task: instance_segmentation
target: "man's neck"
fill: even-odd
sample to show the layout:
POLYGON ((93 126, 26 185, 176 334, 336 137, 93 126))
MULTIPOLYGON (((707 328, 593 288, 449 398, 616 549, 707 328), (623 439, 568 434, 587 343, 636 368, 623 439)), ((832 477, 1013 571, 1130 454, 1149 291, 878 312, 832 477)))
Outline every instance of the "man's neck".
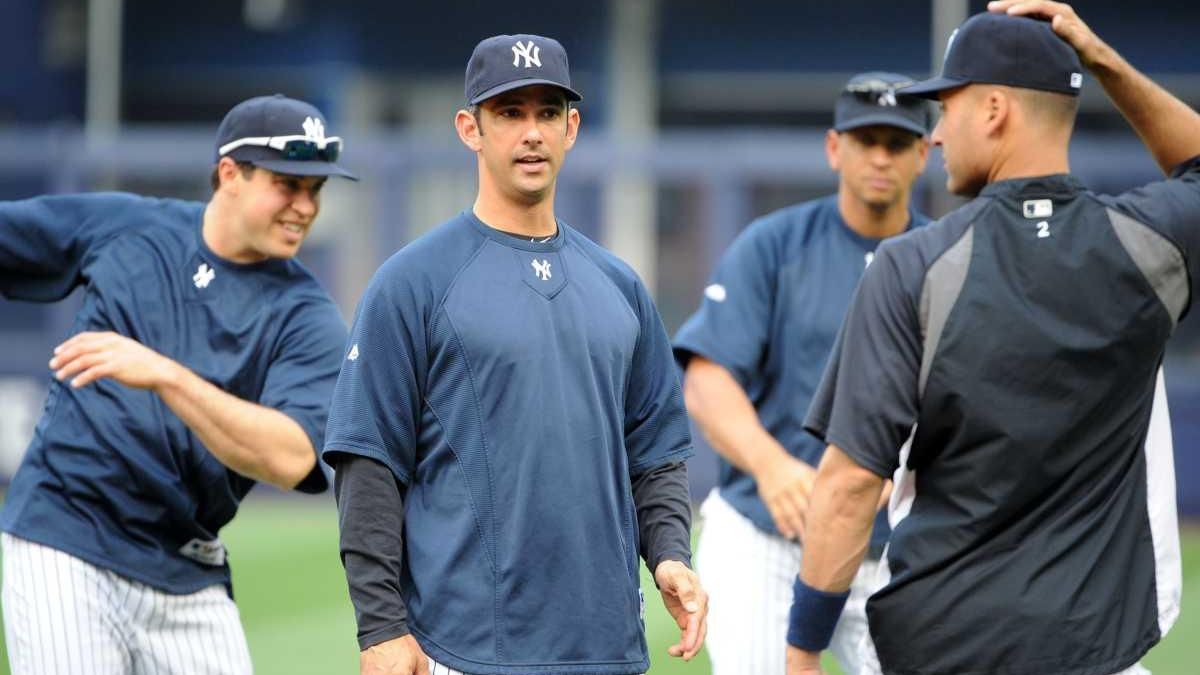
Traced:
POLYGON ((240 263, 257 262, 263 260, 265 256, 253 255, 239 249, 237 242, 230 236, 229 215, 227 208, 218 197, 214 196, 205 207, 202 218, 202 238, 208 249, 218 256, 231 262, 240 263))
POLYGON ((540 201, 530 204, 520 203, 507 196, 489 194, 481 189, 473 206, 473 212, 482 222, 490 227, 513 234, 537 239, 541 239, 555 235, 557 231, 557 222, 553 213, 553 192, 540 201))
POLYGON ((874 239, 880 239, 896 235, 905 231, 910 219, 908 207, 909 199, 907 193, 896 202, 882 209, 876 209, 858 200, 846 188, 838 191, 838 209, 843 220, 850 229, 861 236, 874 239))
POLYGON ((206 204, 202 217, 202 237, 206 246, 214 253, 222 257, 228 257, 226 238, 224 234, 227 228, 222 227, 223 217, 221 207, 215 197, 206 204))
POLYGON ((988 177, 988 183, 1002 180, 1070 173, 1067 145, 1070 136, 1064 139, 1055 137, 1032 138, 1005 152, 1001 152, 994 163, 988 177))

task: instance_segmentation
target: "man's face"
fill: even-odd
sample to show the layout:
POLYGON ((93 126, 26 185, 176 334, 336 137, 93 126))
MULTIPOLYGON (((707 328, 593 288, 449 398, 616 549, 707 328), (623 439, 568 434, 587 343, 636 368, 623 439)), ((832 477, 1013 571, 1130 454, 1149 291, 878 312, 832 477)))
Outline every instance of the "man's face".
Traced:
POLYGON ((986 185, 988 176, 987 139, 986 130, 981 123, 978 89, 970 85, 940 92, 941 116, 931 135, 932 144, 941 146, 947 179, 947 190, 954 194, 974 197, 986 185))
POLYGON ((561 90, 553 86, 533 85, 509 91, 484 101, 480 106, 479 125, 480 154, 486 171, 499 190, 520 203, 532 204, 540 202, 552 194, 556 178, 567 152, 574 145, 579 123, 578 111, 569 108, 561 90))
POLYGON ((928 150, 928 141, 910 131, 886 125, 872 125, 841 132, 830 132, 827 147, 831 167, 840 174, 840 188, 846 190, 861 203, 874 210, 884 210, 902 201, 910 191, 913 184, 924 168, 928 150))
POLYGON ((319 212, 320 192, 327 178, 323 176, 296 176, 276 173, 256 167, 247 177, 238 170, 233 180, 237 181, 235 203, 240 215, 236 240, 239 250, 234 259, 238 262, 252 262, 272 258, 288 259, 295 256, 319 212))

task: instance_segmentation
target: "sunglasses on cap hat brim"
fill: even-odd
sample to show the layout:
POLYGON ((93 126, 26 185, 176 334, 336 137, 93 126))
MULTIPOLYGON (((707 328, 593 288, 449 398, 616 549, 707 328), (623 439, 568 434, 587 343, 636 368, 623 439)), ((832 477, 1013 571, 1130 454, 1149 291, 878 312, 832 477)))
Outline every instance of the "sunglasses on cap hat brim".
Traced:
POLYGON ((911 80, 907 80, 894 82, 890 82, 880 79, 869 79, 864 81, 849 83, 843 89, 846 93, 861 95, 873 95, 882 94, 888 92, 895 92, 904 87, 912 86, 915 82, 911 80))
POLYGON ((234 140, 217 149, 220 156, 224 156, 236 149, 246 146, 270 148, 281 152, 281 159, 293 161, 314 161, 335 162, 341 154, 342 139, 336 136, 315 140, 307 136, 278 136, 276 137, 251 137, 234 140))

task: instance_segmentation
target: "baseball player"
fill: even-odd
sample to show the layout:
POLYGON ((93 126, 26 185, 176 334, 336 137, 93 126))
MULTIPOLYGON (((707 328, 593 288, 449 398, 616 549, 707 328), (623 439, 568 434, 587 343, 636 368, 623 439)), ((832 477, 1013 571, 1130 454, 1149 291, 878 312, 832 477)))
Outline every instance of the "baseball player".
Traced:
MULTIPOLYGON (((684 390, 688 410, 721 458, 719 483, 703 505, 704 522, 696 564, 711 598, 709 653, 717 675, 782 673, 784 666, 784 642, 791 589, 799 562, 809 488, 824 446, 804 432, 802 416, 817 385, 852 293, 881 240, 929 222, 910 207, 910 189, 925 165, 930 111, 925 100, 896 94, 896 88, 913 82, 897 74, 874 72, 854 76, 836 99, 833 128, 826 133, 826 157, 839 178, 837 194, 783 209, 754 221, 737 239, 718 264, 699 310, 685 324, 674 339, 675 355, 685 371, 684 390)), ((855 596, 840 621, 833 649, 846 673, 859 672, 859 643, 867 631, 864 602, 871 589, 873 562, 867 561, 855 584, 855 596)), ((869 559, 877 560, 890 531, 882 513, 871 538, 869 559)))
POLYGON ((943 147, 950 191, 976 198, 937 223, 881 246, 854 299, 805 424, 829 443, 813 488, 803 560, 788 636, 789 674, 816 673, 863 551, 882 484, 900 468, 892 503, 894 531, 883 564, 891 578, 867 603, 878 661, 871 670, 912 675, 942 673, 1071 675, 1146 672, 1137 662, 1170 628, 1178 613, 1181 583, 1173 466, 1161 391, 1160 366, 1166 342, 1200 285, 1200 115, 1129 65, 1063 3, 1009 0, 967 20, 949 41, 941 76, 905 90, 940 99, 943 114, 931 138, 943 147), (1067 148, 1086 65, 1171 178, 1113 197, 1093 194, 1069 173, 1067 148))
POLYGON ((666 333, 648 292, 629 267, 554 216, 555 178, 579 130, 578 94, 571 86, 566 52, 557 41, 536 35, 499 35, 478 43, 466 67, 466 107, 454 117, 459 139, 477 156, 478 194, 473 206, 400 250, 377 271, 359 305, 331 409, 323 458, 335 467, 342 556, 357 615, 362 673, 396 674, 641 673, 648 669, 637 558, 645 559, 682 634, 669 653, 689 660, 700 650, 705 633, 706 597, 690 567, 690 509, 684 460, 692 453, 684 407, 666 333))
POLYGON ((0 204, 0 291, 7 298, 50 303, 84 287, 72 336, 56 348, 48 363, 54 374, 42 419, 8 491, 0 521, 3 533, 3 609, 7 649, 13 673, 20 675, 160 673, 251 673, 250 657, 232 597, 227 553, 218 536, 256 480, 306 492, 322 491, 328 482, 315 461, 346 336, 345 324, 330 297, 294 258, 316 217, 326 176, 349 174, 335 163, 342 139, 324 134, 324 116, 307 103, 277 95, 246 100, 230 110, 218 129, 212 198, 206 204, 115 193, 51 196, 0 204))

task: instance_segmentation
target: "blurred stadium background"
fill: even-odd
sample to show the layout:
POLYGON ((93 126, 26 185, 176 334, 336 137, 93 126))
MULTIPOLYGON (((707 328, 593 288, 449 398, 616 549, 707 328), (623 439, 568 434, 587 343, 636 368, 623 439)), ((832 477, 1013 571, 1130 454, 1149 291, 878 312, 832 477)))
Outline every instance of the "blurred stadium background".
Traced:
MULTIPOLYGON (((451 117, 461 103, 464 62, 478 39, 501 32, 532 32, 557 37, 570 53, 574 81, 584 94, 582 135, 559 180, 558 215, 630 261, 644 275, 672 332, 694 308, 713 262, 752 216, 833 190, 837 183, 825 164, 821 141, 838 88, 853 72, 884 69, 921 77, 938 67, 946 37, 956 24, 985 5, 980 0, 808 3, 780 0, 599 0, 569 3, 419 2, 287 0, 1 0, 0 44, 0 199, 18 199, 42 193, 114 189, 206 200, 213 134, 220 117, 239 99, 276 91, 314 102, 330 117, 330 132, 347 138, 346 163, 365 179, 328 187, 321 216, 301 256, 349 315, 372 270, 396 248, 470 204, 474 191, 474 164, 453 133, 451 117)), ((259 487, 227 532, 238 598, 260 674, 356 672, 353 620, 337 556, 332 499, 283 496, 259 487)), ((1184 321, 1166 361, 1176 448, 1179 502, 1185 521, 1185 610, 1174 632, 1147 659, 1155 674, 1195 674, 1200 656, 1200 619, 1190 605, 1200 594, 1200 536, 1190 522, 1200 511, 1200 320, 1184 321)), ((0 301, 0 484, 13 475, 38 416, 48 380, 45 360, 70 327, 75 301, 46 306, 0 301)), ((1200 26, 1200 5, 1188 2, 1080 2, 1079 13, 1127 58, 1195 107, 1200 103, 1200 56, 1188 27, 1200 26)), ((1094 82, 1086 79, 1071 165, 1090 187, 1118 191, 1158 177, 1154 164, 1094 82)), ((940 156, 935 150, 916 192, 917 206, 938 217, 959 203, 944 192, 940 156)), ((664 650, 674 631, 661 611, 648 619, 655 673, 706 672, 706 663, 668 664, 664 650)), ((693 496, 700 500, 712 484, 716 464, 706 447, 692 464, 693 496)))

